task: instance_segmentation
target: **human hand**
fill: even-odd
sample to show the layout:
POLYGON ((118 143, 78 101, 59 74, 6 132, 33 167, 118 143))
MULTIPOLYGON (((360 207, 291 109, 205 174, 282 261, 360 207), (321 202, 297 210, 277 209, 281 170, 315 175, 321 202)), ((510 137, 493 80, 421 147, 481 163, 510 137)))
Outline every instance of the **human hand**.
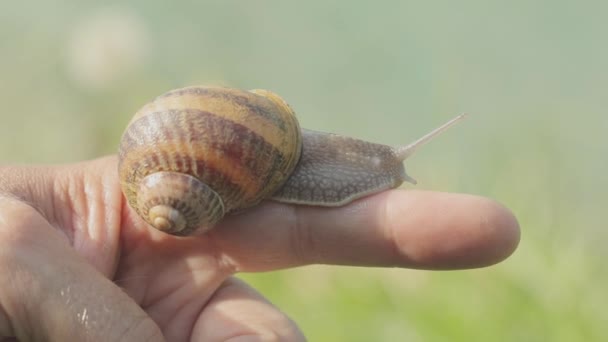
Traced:
POLYGON ((129 341, 178 341, 305 340, 296 325, 255 291, 231 275, 237 272, 266 271, 314 263, 369 266, 390 266, 426 269, 457 269, 487 266, 503 260, 515 250, 519 240, 519 224, 509 211, 493 201, 475 196, 432 192, 392 190, 362 199, 340 208, 300 207, 270 202, 224 220, 219 226, 202 236, 183 238, 170 236, 148 227, 127 205, 122 196, 117 177, 117 161, 114 156, 93 161, 62 166, 0 167, 0 270, 0 337, 16 336, 20 340, 129 341))

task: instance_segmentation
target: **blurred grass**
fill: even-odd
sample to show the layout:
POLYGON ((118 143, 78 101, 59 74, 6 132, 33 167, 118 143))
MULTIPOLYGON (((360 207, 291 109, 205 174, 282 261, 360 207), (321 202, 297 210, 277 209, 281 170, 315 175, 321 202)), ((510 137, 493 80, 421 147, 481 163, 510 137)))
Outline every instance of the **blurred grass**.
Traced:
POLYGON ((368 2, 325 1, 289 2, 198 2, 170 6, 160 1, 133 1, 129 4, 102 5, 92 1, 62 0, 35 4, 13 2, 0 4, 0 102, 0 154, 6 162, 68 162, 115 152, 121 132, 133 113, 149 99, 169 89, 183 85, 219 83, 242 88, 266 88, 278 92, 295 107, 303 126, 346 134, 388 144, 406 143, 459 112, 472 113, 470 120, 429 145, 408 162, 409 173, 420 181, 420 188, 473 193, 496 198, 516 212, 522 227, 522 242, 514 257, 492 268, 460 272, 442 272, 314 266, 265 274, 242 275, 298 322, 312 341, 488 341, 600 341, 608 339, 607 297, 605 195, 608 188, 606 90, 608 86, 607 4, 603 2, 515 1, 500 3, 480 1, 415 3, 394 1, 368 2))

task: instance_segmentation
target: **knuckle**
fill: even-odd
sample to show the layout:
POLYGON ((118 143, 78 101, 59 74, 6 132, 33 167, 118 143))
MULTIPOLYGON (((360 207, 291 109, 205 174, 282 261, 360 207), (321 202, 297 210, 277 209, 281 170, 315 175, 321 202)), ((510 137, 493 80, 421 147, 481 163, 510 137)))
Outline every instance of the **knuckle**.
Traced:
POLYGON ((289 221, 290 222, 288 230, 290 233, 289 242, 291 250, 297 264, 309 264, 315 262, 320 262, 321 257, 318 254, 318 244, 315 239, 313 231, 299 212, 299 208, 294 206, 289 221))
POLYGON ((42 219, 35 209, 19 200, 4 196, 0 197, 0 243, 5 251, 23 247, 23 245, 29 245, 35 241, 35 228, 40 225, 42 219))

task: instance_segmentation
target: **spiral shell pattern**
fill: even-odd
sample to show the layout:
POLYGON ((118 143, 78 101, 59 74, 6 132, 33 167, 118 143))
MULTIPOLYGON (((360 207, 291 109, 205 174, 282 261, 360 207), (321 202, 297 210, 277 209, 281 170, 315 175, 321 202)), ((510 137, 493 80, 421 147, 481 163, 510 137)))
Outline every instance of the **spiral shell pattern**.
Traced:
MULTIPOLYGON (((224 214, 252 206, 276 191, 287 179, 295 167, 300 157, 302 140, 299 124, 291 108, 276 94, 263 90, 246 91, 219 87, 188 87, 167 92, 146 105, 134 116, 123 135, 119 150, 119 175, 123 191, 130 206, 149 222, 148 215, 143 214, 143 208, 151 206, 138 199, 138 191, 165 191, 151 187, 140 187, 142 180, 147 176, 156 172, 173 172, 191 175, 220 196, 224 214)), ((151 194, 143 198, 159 198, 166 194, 151 194)))

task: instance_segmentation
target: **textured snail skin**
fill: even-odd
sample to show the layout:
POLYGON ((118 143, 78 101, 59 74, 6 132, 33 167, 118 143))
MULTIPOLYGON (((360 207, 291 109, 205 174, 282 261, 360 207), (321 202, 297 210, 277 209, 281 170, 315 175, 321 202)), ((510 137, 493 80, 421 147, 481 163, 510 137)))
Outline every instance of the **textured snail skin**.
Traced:
POLYGON ((145 220, 157 229, 176 235, 187 235, 209 229, 226 215, 255 205, 265 199, 297 204, 323 206, 339 206, 361 197, 399 186, 405 181, 416 182, 405 173, 403 161, 418 148, 464 117, 460 115, 409 145, 394 148, 334 134, 301 129, 293 111, 277 94, 264 90, 247 91, 217 87, 188 87, 167 92, 146 105, 135 115, 124 132, 119 149, 119 175, 123 191, 129 204, 145 220))
POLYGON ((362 197, 388 189, 397 187, 410 178, 406 175, 403 162, 392 147, 368 142, 340 135, 303 129, 302 134, 303 140, 302 155, 298 164, 285 184, 272 196, 273 200, 290 203, 323 206, 340 206, 362 197))

